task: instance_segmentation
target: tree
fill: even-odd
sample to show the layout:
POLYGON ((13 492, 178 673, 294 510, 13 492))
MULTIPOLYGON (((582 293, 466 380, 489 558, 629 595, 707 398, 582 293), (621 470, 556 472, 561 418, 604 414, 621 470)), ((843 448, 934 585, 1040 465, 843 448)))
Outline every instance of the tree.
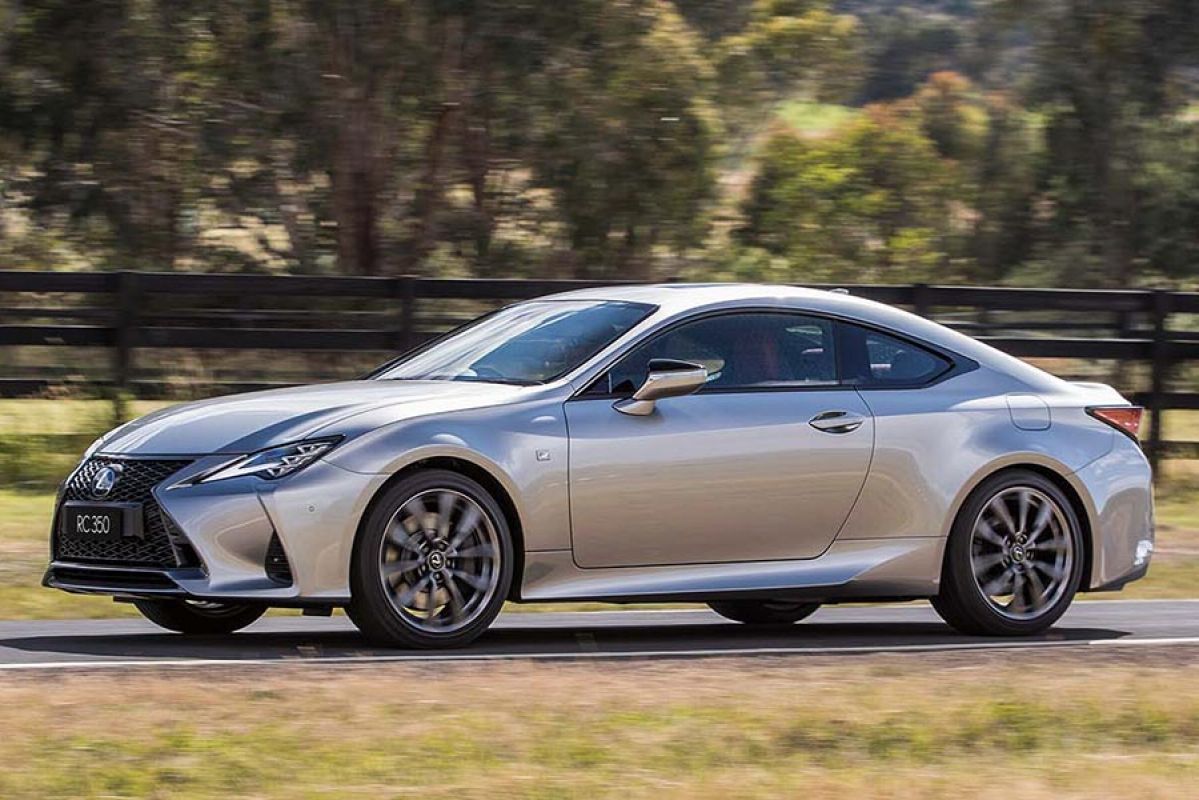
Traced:
POLYGON ((744 208, 747 221, 741 235, 742 243, 788 259, 803 280, 845 280, 898 282, 943 277, 955 221, 951 192, 956 177, 953 165, 938 156, 934 145, 924 134, 917 120, 894 107, 874 106, 826 139, 809 140, 788 132, 772 135, 760 157, 760 168, 744 208))
POLYGON ((1051 0, 1047 2, 1011 2, 1008 11, 1036 37, 1037 66, 1031 101, 1045 109, 1047 154, 1042 182, 1055 209, 1054 224, 1043 247, 1082 254, 1073 267, 1094 266, 1092 282, 1122 286, 1133 285, 1140 264, 1148 253, 1137 246, 1146 239, 1138 230, 1144 225, 1145 190, 1154 191, 1144 180, 1156 131, 1175 117, 1186 94, 1180 90, 1185 68, 1199 62, 1199 13, 1192 4, 1166 0, 1051 0))

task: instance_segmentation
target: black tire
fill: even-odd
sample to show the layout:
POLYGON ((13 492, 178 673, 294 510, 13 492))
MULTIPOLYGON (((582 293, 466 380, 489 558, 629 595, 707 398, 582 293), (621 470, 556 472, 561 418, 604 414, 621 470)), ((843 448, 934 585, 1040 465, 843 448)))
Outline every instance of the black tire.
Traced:
POLYGON ((1042 475, 1033 471, 1016 469, 999 473, 987 479, 970 494, 956 518, 947 543, 939 595, 931 599, 933 607, 949 625, 964 634, 991 636, 1024 636, 1038 634, 1048 629, 1065 613, 1080 586, 1085 558, 1080 523, 1072 504, 1058 486, 1042 475), (1035 617, 1026 619, 1011 618, 997 609, 987 597, 976 578, 972 552, 974 527, 987 505, 1002 493, 1023 488, 1031 489, 1052 500, 1060 513, 1072 548, 1068 574, 1061 581, 1060 596, 1037 611, 1035 617))
POLYGON ((461 474, 446 470, 426 470, 408 476, 386 490, 369 512, 354 548, 351 567, 351 603, 346 607, 347 614, 359 629, 373 642, 382 646, 429 649, 462 647, 473 641, 489 627, 499 613, 508 595, 513 578, 514 552, 512 535, 505 516, 495 498, 477 482, 461 474), (381 555, 388 526, 407 504, 423 494, 447 491, 469 498, 481 510, 498 546, 498 565, 492 567, 488 578, 489 594, 481 598, 469 617, 455 629, 443 632, 418 627, 419 622, 406 616, 393 601, 394 593, 385 588, 381 555))
POLYGON ((753 625, 782 625, 795 623, 811 615, 820 607, 820 603, 814 602, 775 600, 728 600, 708 602, 708 606, 719 615, 733 621, 753 625))
POLYGON ((266 606, 256 605, 215 603, 173 599, 157 600, 138 600, 133 603, 141 614, 157 625, 168 630, 187 635, 218 635, 229 634, 247 627, 261 617, 267 610, 266 606))

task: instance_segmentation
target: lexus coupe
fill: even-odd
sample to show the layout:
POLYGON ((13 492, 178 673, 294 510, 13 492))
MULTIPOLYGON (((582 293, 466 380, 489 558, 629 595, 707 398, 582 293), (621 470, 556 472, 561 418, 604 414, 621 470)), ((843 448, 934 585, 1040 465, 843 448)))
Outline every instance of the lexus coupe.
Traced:
POLYGON ((339 606, 376 643, 414 647, 463 646, 484 632, 506 601, 702 602, 729 619, 750 624, 795 623, 824 603, 927 598, 951 626, 969 634, 1030 635, 1055 623, 1078 592, 1115 590, 1145 574, 1153 547, 1151 472, 1136 439, 1142 411, 1104 385, 1069 383, 924 318, 846 294, 775 286, 674 284, 578 291, 507 306, 353 381, 225 397, 161 410, 120 427, 95 442, 61 488, 52 533, 47 586, 131 601, 154 623, 182 633, 226 633, 245 627, 271 606, 303 607, 320 614, 339 606))

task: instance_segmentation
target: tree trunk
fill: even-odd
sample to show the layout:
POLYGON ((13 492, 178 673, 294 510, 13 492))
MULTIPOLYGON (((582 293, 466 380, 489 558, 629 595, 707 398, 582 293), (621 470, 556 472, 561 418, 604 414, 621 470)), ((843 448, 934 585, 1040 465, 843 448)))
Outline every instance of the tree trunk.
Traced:
POLYGON ((412 210, 413 230, 409 245, 402 259, 405 272, 414 272, 434 248, 436 239, 436 217, 442 206, 445 191, 443 169, 448 140, 455 128, 455 120, 461 111, 464 89, 462 72, 464 48, 464 19, 460 16, 447 18, 443 26, 442 52, 439 69, 441 86, 445 87, 444 98, 434 117, 426 144, 424 165, 417 183, 412 210))
POLYGON ((337 226, 337 249, 339 269, 343 272, 365 275, 377 275, 379 250, 377 239, 378 194, 374 151, 377 146, 372 137, 373 122, 369 99, 350 86, 341 101, 334 148, 332 181, 333 211, 337 226))

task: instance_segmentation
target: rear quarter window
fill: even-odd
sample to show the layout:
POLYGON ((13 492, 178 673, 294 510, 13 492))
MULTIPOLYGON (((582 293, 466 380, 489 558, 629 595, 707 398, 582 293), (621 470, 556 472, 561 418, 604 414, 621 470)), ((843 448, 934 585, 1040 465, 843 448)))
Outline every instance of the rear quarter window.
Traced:
POLYGON ((928 384, 950 370, 953 365, 950 360, 918 344, 881 332, 842 322, 841 328, 842 378, 845 383, 863 387, 913 387, 928 384))

